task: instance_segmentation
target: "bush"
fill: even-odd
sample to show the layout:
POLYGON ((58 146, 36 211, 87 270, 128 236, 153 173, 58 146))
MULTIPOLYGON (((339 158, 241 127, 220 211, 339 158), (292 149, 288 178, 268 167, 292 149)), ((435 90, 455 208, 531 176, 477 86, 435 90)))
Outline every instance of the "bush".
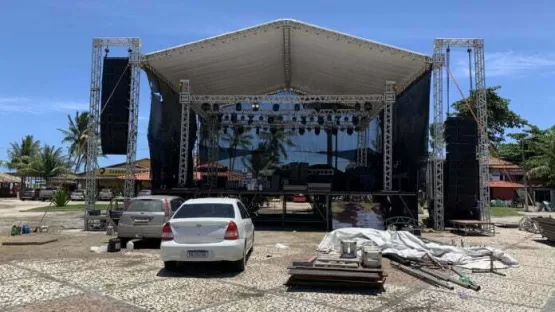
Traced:
POLYGON ((55 204, 55 207, 65 207, 69 201, 70 200, 70 196, 67 191, 63 190, 58 190, 53 193, 52 202, 53 203, 55 204))

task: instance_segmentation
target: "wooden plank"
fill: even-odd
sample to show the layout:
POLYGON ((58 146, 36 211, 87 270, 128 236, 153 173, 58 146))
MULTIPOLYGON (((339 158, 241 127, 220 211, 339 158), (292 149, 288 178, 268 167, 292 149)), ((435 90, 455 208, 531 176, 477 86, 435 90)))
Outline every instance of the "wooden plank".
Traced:
POLYGON ((376 273, 363 272, 355 271, 335 271, 322 269, 318 270, 309 270, 302 268, 304 269, 290 269, 289 272, 290 275, 294 275, 317 276, 336 277, 359 278, 372 278, 376 279, 380 278, 380 275, 376 273))

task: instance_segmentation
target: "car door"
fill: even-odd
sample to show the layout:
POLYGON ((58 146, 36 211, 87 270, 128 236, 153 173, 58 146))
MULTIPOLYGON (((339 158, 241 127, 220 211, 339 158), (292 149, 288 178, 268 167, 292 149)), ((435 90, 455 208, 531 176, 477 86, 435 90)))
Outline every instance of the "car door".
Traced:
POLYGON ((243 223, 247 238, 247 244, 249 249, 251 248, 253 243, 254 243, 254 226, 252 222, 252 220, 246 208, 242 203, 242 202, 238 201, 237 203, 239 210, 241 214, 242 222, 243 223))

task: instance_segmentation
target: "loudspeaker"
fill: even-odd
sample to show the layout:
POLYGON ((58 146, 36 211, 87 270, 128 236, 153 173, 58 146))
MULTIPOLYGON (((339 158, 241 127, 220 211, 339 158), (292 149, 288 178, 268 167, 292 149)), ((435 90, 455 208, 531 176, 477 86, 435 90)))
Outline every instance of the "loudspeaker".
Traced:
POLYGON ((127 57, 105 57, 103 64, 101 99, 100 132, 102 152, 106 155, 123 155, 127 154, 127 148, 129 124, 129 111, 131 88, 130 84, 131 80, 131 68, 127 57))

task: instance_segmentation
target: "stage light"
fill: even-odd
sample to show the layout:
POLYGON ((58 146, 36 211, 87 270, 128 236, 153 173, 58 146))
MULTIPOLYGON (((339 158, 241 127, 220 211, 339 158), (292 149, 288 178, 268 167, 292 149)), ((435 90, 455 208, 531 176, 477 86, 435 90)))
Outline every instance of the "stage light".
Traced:
POLYGON ((319 135, 320 133, 320 129, 321 131, 320 127, 316 127, 314 131, 316 135, 319 135))
POLYGON ((301 116, 301 124, 306 125, 307 121, 306 120, 306 116, 301 116))
POLYGON ((296 111, 300 111, 300 104, 295 104, 294 107, 295 112, 296 111))
POLYGON ((297 117, 295 116, 293 116, 292 119, 293 122, 296 122, 297 121, 297 117))
POLYGON ((244 121, 245 120, 245 116, 243 115, 241 115, 241 121, 244 121))
POLYGON ((203 103, 202 106, 201 105, 203 111, 209 111, 210 109, 210 104, 206 103, 203 103))
POLYGON ((274 117, 273 116, 269 116, 268 119, 268 123, 270 124, 274 123, 274 117))
POLYGON ((236 103, 236 111, 241 111, 242 110, 242 106, 241 103, 236 103))
POLYGON ((357 116, 353 116, 352 119, 353 126, 354 124, 355 126, 359 124, 359 118, 357 116))
POLYGON ((225 115, 224 119, 225 121, 229 121, 229 115, 225 115))
POLYGON ((216 103, 212 105, 214 106, 212 107, 213 111, 219 111, 220 107, 219 108, 219 104, 216 103))
POLYGON ((347 134, 350 135, 354 134, 353 133, 353 128, 350 128, 350 126, 347 130, 347 134))
POLYGON ((253 122, 254 115, 253 117, 253 115, 249 115, 248 118, 248 124, 252 124, 253 122))
POLYGON ((319 125, 323 125, 324 124, 324 120, 323 116, 318 116, 318 123, 319 125))
POLYGON ((327 115, 327 120, 328 122, 332 122, 332 115, 327 115))
POLYGON ((260 129, 258 126, 256 129, 256 134, 259 135, 260 133, 260 129))
POLYGON ((361 110, 361 104, 360 103, 356 103, 354 107, 354 109, 358 111, 359 110, 361 110))
POLYGON ((372 109, 372 104, 369 102, 365 102, 365 103, 364 107, 366 111, 371 111, 372 109))
POLYGON ((264 119, 264 117, 263 116, 259 116, 259 121, 263 121, 264 119))
POLYGON ((299 133, 300 135, 304 135, 305 131, 305 129, 303 128, 299 128, 299 133))
POLYGON ((271 134, 274 134, 274 136, 277 132, 278 131, 277 128, 272 127, 270 130, 271 134))
POLYGON ((257 103, 253 103, 252 102, 251 107, 253 110, 254 111, 258 111, 260 107, 261 106, 257 103))
POLYGON ((336 135, 336 137, 338 133, 338 129, 335 127, 333 127, 331 133, 332 131, 332 135, 336 135))
POLYGON ((340 131, 343 132, 347 129, 344 128, 341 128, 340 131))
POLYGON ((312 116, 309 118, 310 122, 314 122, 314 117, 312 116))
POLYGON ((273 111, 277 112, 278 110, 279 112, 279 104, 273 104, 273 108, 272 106, 273 111))
POLYGON ((232 113, 231 116, 231 122, 235 123, 236 121, 237 123, 237 115, 236 113, 232 113))
POLYGON ((349 117, 345 116, 347 117, 344 117, 344 122, 346 122, 346 124, 349 120, 349 117))

